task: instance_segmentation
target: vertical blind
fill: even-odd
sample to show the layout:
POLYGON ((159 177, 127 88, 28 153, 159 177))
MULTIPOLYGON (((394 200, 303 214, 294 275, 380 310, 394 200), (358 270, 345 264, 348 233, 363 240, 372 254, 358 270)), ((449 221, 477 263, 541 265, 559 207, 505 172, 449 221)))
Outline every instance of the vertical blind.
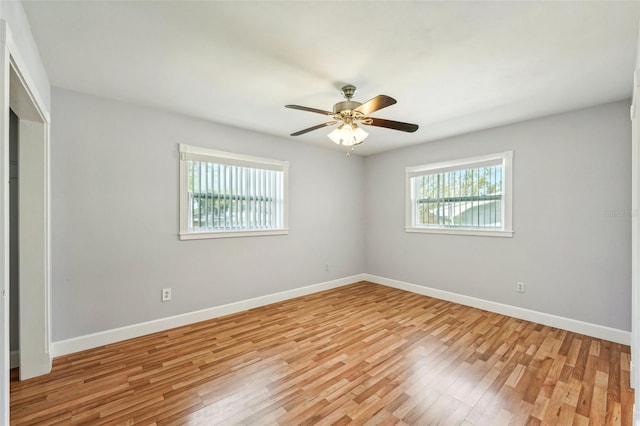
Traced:
POLYGON ((181 197, 182 233, 227 233, 235 231, 274 231, 286 229, 286 174, 289 163, 282 161, 265 159, 181 145, 181 197))
POLYGON ((189 178, 188 193, 189 221, 190 231, 247 230, 279 229, 283 227, 282 199, 283 195, 283 171, 278 171, 199 161, 188 161, 188 174, 189 178))
POLYGON ((410 174, 413 203, 413 225, 419 227, 452 228, 501 229, 503 225, 503 167, 501 161, 497 160, 480 164, 470 164, 463 168, 450 168, 425 171, 415 171, 410 174))

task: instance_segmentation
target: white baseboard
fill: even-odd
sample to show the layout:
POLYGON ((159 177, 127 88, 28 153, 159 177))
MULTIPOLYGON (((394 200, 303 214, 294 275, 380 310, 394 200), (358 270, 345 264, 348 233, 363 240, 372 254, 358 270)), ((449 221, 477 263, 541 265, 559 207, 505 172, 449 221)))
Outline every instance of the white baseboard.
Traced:
MULTIPOLYGON (((53 342, 51 346, 52 357, 64 355, 113 343, 231 314, 297 297, 335 288, 361 281, 367 281, 423 295, 453 302, 541 324, 619 343, 629 345, 631 338, 630 332, 513 306, 414 284, 368 274, 360 274, 352 276, 281 292, 174 316, 104 331, 74 338, 53 342)), ((18 353, 11 352, 11 365, 18 364, 18 353)))
POLYGON ((19 366, 19 351, 17 350, 13 350, 11 351, 10 352, 10 368, 15 368, 19 366))
POLYGON ((457 303, 529 321, 582 334, 593 337, 627 345, 632 341, 630 332, 550 314, 468 296, 428 287, 395 280, 364 273, 362 279, 375 283, 411 292, 457 303))
POLYGON ((183 314, 91 334, 64 340, 52 342, 51 351, 53 357, 64 355, 113 343, 190 324, 215 318, 282 301, 289 299, 339 287, 364 280, 364 273, 352 276, 267 295, 183 314))

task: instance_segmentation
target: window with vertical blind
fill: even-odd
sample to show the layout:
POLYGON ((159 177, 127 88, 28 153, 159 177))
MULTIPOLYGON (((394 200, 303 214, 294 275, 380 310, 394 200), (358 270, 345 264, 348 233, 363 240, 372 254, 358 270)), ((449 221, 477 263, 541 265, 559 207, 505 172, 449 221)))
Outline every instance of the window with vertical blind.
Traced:
POLYGON ((484 156, 410 167, 406 167, 406 232, 441 233, 509 237, 513 235, 512 224, 512 166, 513 150, 502 153, 484 156))
POLYGON ((288 162, 237 154, 180 144, 180 240, 195 239, 288 234, 287 214, 288 162))

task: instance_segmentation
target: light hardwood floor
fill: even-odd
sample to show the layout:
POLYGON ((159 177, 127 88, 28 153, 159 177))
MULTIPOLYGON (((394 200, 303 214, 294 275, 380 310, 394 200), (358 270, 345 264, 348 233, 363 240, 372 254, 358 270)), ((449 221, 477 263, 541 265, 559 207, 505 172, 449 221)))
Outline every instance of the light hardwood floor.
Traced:
POLYGON ((155 424, 159 425, 198 424, 352 424, 481 425, 631 425, 633 391, 629 389, 629 347, 541 325, 369 283, 360 283, 55 359, 51 375, 11 384, 11 424, 155 424))

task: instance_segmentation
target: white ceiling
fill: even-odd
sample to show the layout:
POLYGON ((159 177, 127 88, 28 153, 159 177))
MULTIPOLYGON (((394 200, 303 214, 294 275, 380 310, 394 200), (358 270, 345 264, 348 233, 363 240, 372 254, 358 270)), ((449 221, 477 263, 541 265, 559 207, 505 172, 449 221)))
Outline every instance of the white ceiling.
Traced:
POLYGON ((254 2, 138 1, 24 1, 24 5, 52 85, 91 94, 164 109, 238 127, 331 147, 326 128, 294 138, 289 133, 327 121, 327 116, 283 108, 285 104, 297 104, 328 110, 342 98, 338 89, 347 82, 359 87, 354 99, 362 102, 381 93, 397 98, 398 103, 371 116, 415 123, 421 128, 412 134, 367 126, 370 136, 355 152, 365 155, 481 129, 631 97, 640 7, 640 2, 389 2, 265 1, 254 2))

